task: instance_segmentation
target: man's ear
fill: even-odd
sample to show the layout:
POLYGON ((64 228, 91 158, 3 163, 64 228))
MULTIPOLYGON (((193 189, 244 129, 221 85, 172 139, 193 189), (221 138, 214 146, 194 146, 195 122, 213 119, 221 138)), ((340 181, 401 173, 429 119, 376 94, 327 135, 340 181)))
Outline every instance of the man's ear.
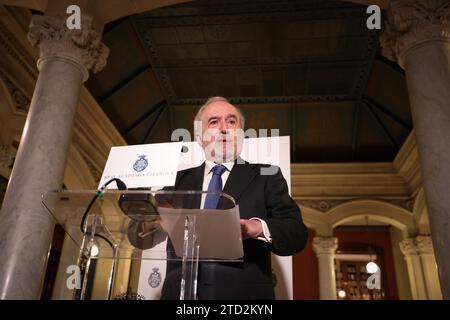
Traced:
POLYGON ((202 140, 201 136, 197 134, 195 135, 195 139, 200 146, 203 147, 202 140))
POLYGON ((196 120, 194 122, 194 134, 195 140, 200 144, 198 145, 202 146, 202 139, 203 141, 201 134, 199 134, 199 132, 201 133, 202 131, 202 121, 196 120))

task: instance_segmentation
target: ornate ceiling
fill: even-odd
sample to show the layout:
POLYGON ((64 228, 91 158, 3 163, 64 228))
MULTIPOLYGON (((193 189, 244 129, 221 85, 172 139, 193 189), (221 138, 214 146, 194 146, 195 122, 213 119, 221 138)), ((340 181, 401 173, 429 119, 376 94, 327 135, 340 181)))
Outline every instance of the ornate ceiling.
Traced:
POLYGON ((366 29, 366 7, 346 2, 314 0, 238 0, 201 0, 159 9, 128 17, 108 24, 105 28, 103 41, 111 50, 107 67, 88 81, 87 86, 129 144, 169 141, 175 128, 186 128, 192 131, 192 120, 198 107, 210 96, 219 95, 227 97, 242 109, 246 119, 247 128, 262 129, 280 129, 280 134, 291 136, 291 161, 296 162, 367 162, 392 161, 409 133, 412 125, 403 70, 379 55, 378 32, 366 29))

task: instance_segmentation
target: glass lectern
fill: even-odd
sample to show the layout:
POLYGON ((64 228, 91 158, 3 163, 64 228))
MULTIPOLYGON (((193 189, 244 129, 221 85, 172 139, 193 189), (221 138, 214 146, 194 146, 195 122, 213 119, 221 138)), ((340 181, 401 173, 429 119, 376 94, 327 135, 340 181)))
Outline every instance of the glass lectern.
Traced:
MULTIPOLYGON (((153 272, 147 283, 153 288, 158 287, 160 291, 166 281, 175 281, 167 278, 172 273, 167 271, 171 268, 178 268, 180 277, 176 279, 180 300, 196 300, 198 264, 202 261, 233 262, 242 262, 243 252, 239 218, 239 210, 231 196, 223 193, 210 193, 198 191, 151 191, 143 190, 121 191, 108 191, 100 195, 96 190, 82 191, 49 191, 43 197, 43 203, 57 224, 61 225, 65 232, 63 251, 60 259, 53 297, 57 299, 140 299, 147 298, 138 292, 139 276, 142 272, 143 261, 150 260, 161 261, 166 270, 162 270, 166 278, 161 278, 161 272, 153 272), (218 209, 198 209, 207 197, 218 197, 218 209)), ((158 294, 153 297, 159 298, 158 294)))

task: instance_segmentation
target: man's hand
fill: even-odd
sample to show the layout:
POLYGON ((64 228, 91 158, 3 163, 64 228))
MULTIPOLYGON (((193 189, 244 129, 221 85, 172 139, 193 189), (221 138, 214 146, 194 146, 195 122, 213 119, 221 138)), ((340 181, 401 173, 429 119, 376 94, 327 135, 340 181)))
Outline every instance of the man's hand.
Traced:
POLYGON ((151 234, 161 228, 161 219, 158 215, 154 220, 148 220, 141 222, 138 226, 138 231, 137 235, 142 238, 147 236, 151 234))
POLYGON ((255 238, 255 239, 261 236, 263 236, 263 230, 261 222, 258 220, 254 220, 240 219, 241 231, 243 241, 244 240, 250 238, 255 238))

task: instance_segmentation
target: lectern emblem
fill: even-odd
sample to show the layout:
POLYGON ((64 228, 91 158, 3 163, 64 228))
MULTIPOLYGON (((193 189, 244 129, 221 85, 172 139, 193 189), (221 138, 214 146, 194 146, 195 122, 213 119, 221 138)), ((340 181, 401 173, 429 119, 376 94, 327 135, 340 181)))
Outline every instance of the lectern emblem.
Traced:
POLYGON ((147 161, 146 155, 140 155, 138 160, 136 160, 133 166, 133 168, 136 172, 140 172, 147 168, 148 164, 148 159, 147 161))
POLYGON ((162 278, 161 277, 161 273, 159 272, 159 268, 152 268, 153 272, 150 275, 148 280, 148 284, 153 288, 155 288, 159 286, 161 282, 162 278))

